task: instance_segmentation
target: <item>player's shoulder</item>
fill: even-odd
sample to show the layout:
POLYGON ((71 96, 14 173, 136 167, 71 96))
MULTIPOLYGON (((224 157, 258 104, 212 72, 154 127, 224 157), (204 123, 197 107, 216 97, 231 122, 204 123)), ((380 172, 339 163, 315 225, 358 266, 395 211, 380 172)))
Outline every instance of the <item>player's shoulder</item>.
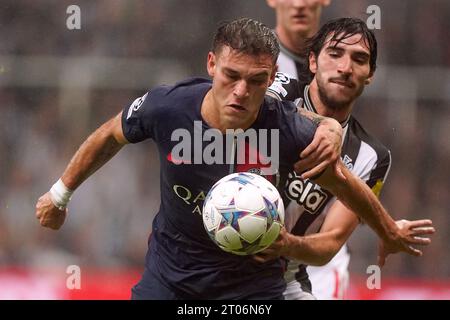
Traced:
POLYGON ((363 143, 367 145, 376 155, 379 160, 391 161, 391 156, 389 148, 386 146, 378 139, 367 131, 362 125, 355 117, 351 116, 348 123, 349 128, 348 129, 348 134, 354 136, 363 143))
POLYGON ((165 85, 155 86, 142 96, 135 99, 133 103, 124 109, 122 121, 123 129, 127 134, 127 139, 131 142, 138 142, 148 137, 157 138, 166 135, 160 133, 167 130, 169 127, 180 128, 186 125, 187 119, 190 121, 197 119, 199 112, 199 105, 212 84, 207 79, 199 78, 190 78, 177 83, 173 85, 165 85), (188 116, 179 116, 182 114, 188 116))
POLYGON ((264 100, 267 109, 269 113, 271 112, 272 119, 276 119, 275 118, 276 113, 283 124, 294 125, 294 123, 300 123, 304 126, 309 127, 310 125, 315 126, 312 121, 298 112, 298 108, 296 104, 292 101, 288 100, 281 100, 278 98, 271 95, 266 95, 264 100))
POLYGON ((182 90, 187 90, 185 89, 192 90, 200 90, 205 88, 206 87, 211 87, 212 83, 210 79, 199 77, 192 77, 179 82, 178 82, 172 86, 171 91, 182 90))
POLYGON ((296 105, 291 101, 285 100, 281 100, 274 96, 270 94, 266 94, 265 98, 264 99, 264 103, 268 111, 278 113, 284 115, 289 115, 293 114, 298 111, 297 110, 296 105))
POLYGON ((301 94, 299 84, 296 78, 289 74, 281 72, 277 72, 275 76, 274 82, 272 84, 268 89, 266 93, 276 99, 284 101, 294 101, 301 97, 301 94))
POLYGON ((142 97, 135 100, 130 109, 134 112, 141 107, 143 115, 149 113, 154 117, 161 113, 165 115, 169 112, 174 111, 180 112, 180 110, 184 110, 186 112, 192 112, 198 104, 202 99, 211 86, 211 81, 204 78, 188 78, 188 79, 178 82, 172 85, 160 85, 152 88, 142 97))
POLYGON ((158 97, 173 97, 177 98, 179 96, 195 96, 202 93, 211 87, 211 82, 209 79, 196 77, 198 78, 189 78, 182 81, 178 82, 173 85, 162 85, 152 88, 149 92, 151 96, 158 97))
POLYGON ((317 127, 312 121, 298 112, 298 109, 295 103, 291 101, 281 100, 266 95, 265 100, 265 104, 267 109, 267 113, 264 117, 271 126, 275 124, 281 131, 281 137, 287 141, 291 142, 287 144, 291 150, 293 147, 294 149, 303 150, 312 140, 317 127))

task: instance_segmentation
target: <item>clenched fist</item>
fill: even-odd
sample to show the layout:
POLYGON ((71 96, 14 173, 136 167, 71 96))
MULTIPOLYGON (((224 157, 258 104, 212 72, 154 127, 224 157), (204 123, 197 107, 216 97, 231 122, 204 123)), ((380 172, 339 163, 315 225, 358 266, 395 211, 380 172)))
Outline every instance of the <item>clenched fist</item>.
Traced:
POLYGON ((62 210, 55 206, 51 200, 49 192, 47 192, 39 198, 36 204, 36 216, 42 226, 50 228, 56 230, 60 229, 64 222, 68 211, 68 209, 66 208, 62 210))

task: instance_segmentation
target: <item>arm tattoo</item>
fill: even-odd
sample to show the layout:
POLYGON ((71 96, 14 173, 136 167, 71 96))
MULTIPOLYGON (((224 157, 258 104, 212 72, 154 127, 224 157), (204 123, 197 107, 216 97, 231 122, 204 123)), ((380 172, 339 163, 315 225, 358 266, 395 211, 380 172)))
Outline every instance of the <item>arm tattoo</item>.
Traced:
POLYGON ((309 119, 315 124, 318 126, 325 118, 325 117, 319 115, 313 112, 307 110, 303 108, 297 108, 299 114, 309 119))

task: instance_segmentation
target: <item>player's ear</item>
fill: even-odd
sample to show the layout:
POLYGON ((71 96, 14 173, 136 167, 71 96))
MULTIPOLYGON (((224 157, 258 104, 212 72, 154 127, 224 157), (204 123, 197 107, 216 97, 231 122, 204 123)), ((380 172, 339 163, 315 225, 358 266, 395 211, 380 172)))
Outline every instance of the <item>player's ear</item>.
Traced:
POLYGON ((276 65, 274 66, 270 77, 269 84, 269 88, 273 83, 275 79, 276 75, 276 74, 278 71, 278 64, 274 64, 276 65))
POLYGON ((331 2, 331 0, 321 0, 321 5, 324 7, 329 6, 331 2))
POLYGON ((207 70, 208 74, 212 77, 214 77, 215 73, 216 61, 216 56, 213 52, 209 52, 208 54, 207 63, 207 70))
POLYGON ((372 80, 373 80, 374 72, 375 71, 371 71, 368 78, 366 79, 364 83, 366 86, 371 84, 372 80))
POLYGON ((276 0, 266 0, 267 5, 272 8, 276 8, 276 0))
POLYGON ((310 52, 309 59, 309 67, 310 71, 314 74, 316 74, 317 70, 317 59, 314 53, 312 52, 310 52))

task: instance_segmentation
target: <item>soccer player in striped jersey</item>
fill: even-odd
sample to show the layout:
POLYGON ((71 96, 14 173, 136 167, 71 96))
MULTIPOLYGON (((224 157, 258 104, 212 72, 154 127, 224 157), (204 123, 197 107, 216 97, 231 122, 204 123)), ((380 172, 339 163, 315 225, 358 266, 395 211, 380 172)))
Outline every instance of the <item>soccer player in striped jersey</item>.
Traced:
MULTIPOLYGON (((367 27, 364 22, 358 19, 343 18, 327 22, 308 43, 309 55, 308 65, 314 79, 299 92, 297 80, 281 73, 277 74, 275 82, 269 89, 269 93, 280 99, 301 100, 301 112, 308 111, 312 113, 334 118, 341 123, 344 134, 341 157, 343 162, 350 171, 367 183, 374 193, 378 196, 389 172, 391 157, 389 150, 380 142, 366 132, 362 126, 351 114, 356 100, 362 93, 366 85, 370 84, 376 68, 377 52, 377 44, 375 36, 367 27)), ((286 216, 286 229, 293 234, 300 236, 311 235, 313 254, 307 255, 308 250, 299 250, 298 258, 314 266, 307 266, 294 260, 290 261, 285 275, 288 285, 285 293, 286 299, 310 299, 312 281, 312 294, 319 299, 343 299, 349 282, 348 268, 350 257, 345 242, 359 223, 357 216, 328 191, 320 187, 311 180, 304 180, 292 171, 286 184, 285 195, 289 204, 286 216)), ((413 222, 405 221, 397 222, 402 227, 417 232, 432 233, 431 222, 426 220, 413 222)), ((384 252, 379 259, 384 260, 384 252)))
POLYGON ((307 62, 304 56, 305 44, 306 40, 312 37, 318 31, 323 8, 328 6, 332 0, 267 0, 267 4, 276 11, 276 24, 275 31, 280 43, 280 53, 277 62, 279 71, 290 75, 297 80, 301 89, 311 81, 306 71, 307 62))

